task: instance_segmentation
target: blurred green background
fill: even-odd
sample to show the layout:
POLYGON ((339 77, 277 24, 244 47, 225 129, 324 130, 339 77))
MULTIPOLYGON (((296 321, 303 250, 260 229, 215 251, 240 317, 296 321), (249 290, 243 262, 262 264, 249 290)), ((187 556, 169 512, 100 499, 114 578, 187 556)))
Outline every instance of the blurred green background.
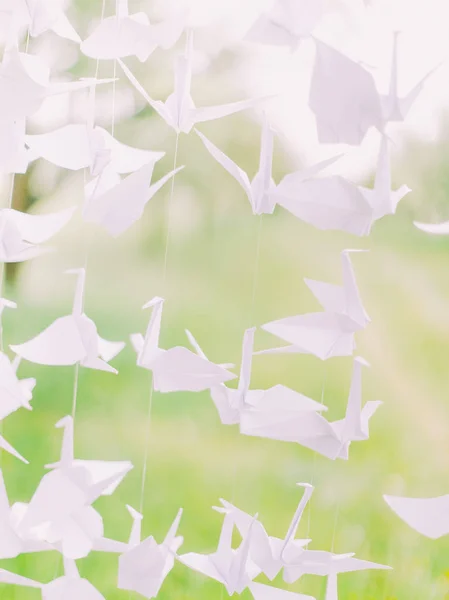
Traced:
MULTIPOLYGON (((149 445, 142 534, 162 540, 179 507, 185 508, 179 532, 186 538, 180 552, 211 552, 216 546, 222 517, 210 509, 222 496, 249 513, 257 512, 271 535, 284 536, 300 496, 296 481, 311 481, 317 487, 298 533, 313 538, 309 548, 356 553, 358 557, 392 565, 394 571, 350 573, 339 577, 340 597, 345 600, 438 599, 449 594, 449 540, 429 541, 411 530, 386 507, 382 493, 430 496, 448 493, 449 407, 445 391, 448 383, 449 279, 447 272, 448 239, 430 237, 412 227, 413 218, 428 219, 445 214, 448 150, 443 126, 440 141, 424 146, 410 138, 393 174, 398 185, 405 182, 414 190, 401 204, 397 215, 377 223, 369 239, 358 239, 342 233, 318 231, 278 208, 273 216, 253 217, 246 196, 233 179, 217 165, 194 135, 180 138, 179 163, 187 166, 177 177, 171 204, 168 186, 151 201, 142 220, 116 241, 82 222, 79 213, 54 241, 55 251, 9 271, 5 295, 18 302, 18 310, 4 312, 4 344, 24 342, 71 308, 75 280, 63 274, 64 269, 83 265, 88 247, 85 312, 95 321, 103 338, 128 341, 130 332, 145 331, 148 315, 140 306, 156 294, 165 296, 161 343, 166 348, 187 342, 183 329, 190 329, 213 361, 239 363, 244 329, 284 316, 320 309, 302 281, 304 277, 340 283, 340 251, 346 247, 371 250, 353 258, 361 294, 372 322, 358 338, 358 352, 372 364, 364 373, 364 399, 385 401, 371 422, 370 441, 352 444, 349 461, 330 461, 296 445, 240 436, 236 427, 223 427, 208 394, 154 394, 150 424, 147 417, 150 392, 150 373, 136 367, 134 354, 129 344, 114 362, 119 376, 80 368, 74 447, 77 458, 130 459, 135 466, 113 496, 101 498, 96 504, 104 518, 106 535, 126 541, 132 523, 124 504, 138 508, 146 440, 149 445), (167 270, 163 273, 168 219, 170 223, 167 270)), ((0 458, 11 502, 28 501, 44 471, 43 465, 58 459, 61 437, 53 424, 71 411, 74 368, 42 367, 24 362, 18 374, 37 377, 32 412, 18 411, 3 423, 4 436, 31 462, 28 467, 6 454, 0 458)), ((347 399, 352 360, 335 358, 325 363, 307 355, 256 356, 253 362, 252 389, 283 383, 317 400, 323 395, 330 419, 342 417, 347 399)), ((25 176, 16 176, 15 205, 45 211, 82 202, 83 173, 57 173, 51 166, 38 164, 25 176)), ((258 164, 259 124, 247 113, 202 127, 202 131, 252 175, 258 164)), ((152 111, 142 106, 134 119, 116 123, 116 137, 135 146, 168 152, 157 166, 157 177, 172 166, 175 137, 152 111)), ((162 587, 159 599, 198 600, 223 597, 221 586, 177 563, 162 587)), ((77 563, 81 572, 110 600, 138 597, 116 589, 117 556, 95 553, 77 563)), ((0 562, 0 566, 45 582, 61 572, 61 561, 55 552, 0 562)), ((220 90, 228 86, 236 56, 224 55, 212 65, 208 79, 200 75, 194 89, 204 104, 220 100, 220 90)), ((138 71, 158 98, 171 91, 171 72, 154 79, 170 58, 158 52, 138 71)), ((306 576, 293 586, 274 581, 284 588, 324 598, 325 579, 306 576)), ((274 169, 276 179, 298 167, 277 142, 274 169)), ((1 600, 39 598, 38 591, 0 585, 1 600)), ((86 33, 91 3, 79 3, 80 32, 86 33)), ((258 330, 256 348, 269 347, 275 339, 258 330)), ((75 74, 92 70, 84 58, 74 68, 75 74)), ((111 65, 101 65, 100 76, 109 74, 111 65)), ((116 87, 128 88, 123 78, 116 87)))

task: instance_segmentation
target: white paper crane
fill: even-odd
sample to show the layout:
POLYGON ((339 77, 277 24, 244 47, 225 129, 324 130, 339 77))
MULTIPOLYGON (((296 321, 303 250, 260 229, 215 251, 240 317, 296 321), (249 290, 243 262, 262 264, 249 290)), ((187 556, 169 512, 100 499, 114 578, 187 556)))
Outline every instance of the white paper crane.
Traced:
POLYGON ((255 582, 251 582, 249 589, 254 599, 255 600, 316 600, 312 596, 289 591, 260 583, 255 582))
POLYGON ((247 41, 276 46, 288 46, 294 51, 302 40, 310 36, 320 20, 324 11, 324 0, 276 0, 270 10, 261 14, 244 37, 247 41))
POLYGON ((86 200, 83 210, 84 221, 96 223, 106 229, 111 236, 117 237, 123 233, 142 216, 146 205, 163 186, 184 167, 179 167, 169 172, 155 183, 150 185, 155 163, 156 161, 152 160, 120 181, 119 176, 111 169, 107 168, 96 178, 87 185, 85 191, 86 200))
MULTIPOLYGON (((261 571, 252 561, 249 556, 253 532, 252 527, 249 528, 248 532, 237 549, 232 549, 232 534, 234 526, 233 514, 228 513, 226 509, 214 508, 219 512, 224 512, 225 514, 218 544, 217 550, 210 554, 200 554, 192 552, 177 557, 180 562, 193 570, 203 574, 223 584, 230 596, 236 593, 240 594, 261 571)), ((258 518, 256 514, 254 521, 258 518)))
POLYGON ((152 25, 146 13, 140 12, 129 15, 128 0, 119 0, 116 5, 117 9, 116 15, 103 19, 90 35, 81 43, 80 50, 87 56, 98 59, 114 59, 135 56, 144 63, 157 47, 169 49, 178 41, 186 25, 186 15, 183 11, 173 17, 152 25))
POLYGON ((132 334, 131 339, 133 346, 137 353, 137 365, 152 371, 154 390, 162 392, 187 391, 202 391, 229 380, 236 376, 221 366, 211 362, 184 347, 178 346, 165 350, 159 348, 159 339, 164 299, 156 296, 142 308, 152 308, 152 314, 146 332, 145 337, 140 334, 132 334))
POLYGON ((27 505, 22 503, 16 503, 10 506, 2 471, 0 470, 0 555, 0 559, 16 558, 19 554, 39 552, 53 549, 51 545, 37 538, 37 536, 22 537, 18 531, 18 525, 26 509, 27 505))
POLYGON ((55 95, 88 88, 99 83, 106 83, 112 81, 111 79, 102 80, 86 79, 72 82, 50 83, 50 72, 48 67, 39 56, 17 52, 17 48, 12 48, 5 53, 0 69, 0 83, 2 91, 0 99, 0 113, 2 121, 16 121, 31 116, 39 109, 46 98, 55 95))
POLYGON ((432 498, 412 498, 384 495, 384 499, 392 510, 408 525, 417 532, 431 539, 437 539, 449 534, 449 495, 444 495, 432 498))
POLYGON ((26 118, 14 120, 8 120, 0 123, 0 172, 5 173, 18 173, 22 174, 26 172, 30 161, 34 158, 31 152, 25 146, 26 118))
POLYGON ((39 246, 46 242, 59 232, 71 219, 76 207, 71 207, 54 213, 38 215, 30 214, 11 209, 0 209, 0 262, 20 262, 34 258, 50 250, 39 246))
POLYGON ((337 590, 337 575, 341 573, 346 573, 367 570, 391 570, 390 566, 360 559, 354 557, 354 553, 342 554, 337 555, 331 552, 316 550, 304 550, 297 565, 291 565, 284 568, 284 580, 288 583, 293 583, 306 574, 329 577, 328 591, 335 595, 326 596, 326 600, 337 600, 336 592, 337 590))
POLYGON ((251 419, 248 427, 246 423, 246 414, 242 417, 240 430, 243 434, 285 441, 295 442, 333 460, 338 458, 348 460, 350 442, 357 441, 364 441, 369 439, 369 421, 382 402, 378 401, 369 401, 362 407, 362 394, 361 371, 363 364, 367 364, 363 359, 355 358, 352 378, 345 417, 339 421, 329 422, 316 411, 307 411, 297 414, 285 412, 278 415, 273 411, 271 419, 260 420, 256 425, 251 419))
POLYGON ((236 526, 243 539, 247 536, 252 527, 250 550, 250 558, 270 580, 274 579, 285 565, 291 562, 295 563, 303 551, 304 546, 312 540, 304 539, 295 539, 296 534, 301 518, 313 492, 313 486, 298 482, 298 486, 304 487, 304 493, 292 519, 284 539, 279 538, 268 535, 262 523, 258 520, 253 523, 254 519, 247 513, 239 509, 221 498, 221 502, 228 515, 232 515, 236 526))
POLYGON ((85 278, 85 270, 83 268, 66 271, 77 276, 77 282, 73 306, 72 315, 58 318, 48 327, 35 337, 22 344, 9 346, 17 355, 31 362, 46 365, 73 365, 79 362, 81 366, 117 373, 116 369, 107 364, 124 348, 125 342, 112 342, 102 339, 98 334, 95 324, 83 311, 83 305, 85 278))
MULTIPOLYGON (((239 424, 244 417, 246 423, 246 427, 250 427, 253 421, 256 425, 260 420, 264 421, 273 419, 273 414, 281 414, 285 412, 289 414, 312 410, 328 410, 325 406, 281 384, 276 385, 266 390, 250 390, 251 370, 255 328, 245 330, 242 346, 242 357, 238 388, 232 389, 223 384, 211 387, 210 391, 212 399, 217 409, 221 422, 226 425, 239 424)), ((187 331, 190 342, 199 356, 207 360, 206 356, 192 334, 187 331)))
POLYGON ((342 230, 360 236, 369 235, 374 222, 387 215, 395 214, 399 201, 411 191, 408 186, 404 185, 392 191, 389 139, 382 134, 378 155, 374 186, 372 189, 356 185, 340 176, 333 176, 302 181, 294 175, 286 177, 273 193, 275 201, 296 216, 320 229, 333 229, 342 230))
POLYGON ((358 250, 344 250, 341 254, 343 278, 342 286, 306 279, 305 282, 325 311, 318 313, 311 313, 285 318, 262 325, 263 329, 290 343, 290 346, 261 351, 257 353, 282 353, 287 352, 311 354, 323 360, 338 356, 347 356, 352 355, 355 347, 354 334, 367 326, 369 319, 361 300, 349 254, 358 250))
POLYGON ((393 39, 393 51, 389 94, 379 94, 372 74, 361 65, 320 41, 316 40, 316 54, 309 99, 309 105, 316 118, 317 132, 320 143, 342 143, 360 145, 371 126, 383 132, 387 123, 403 121, 420 93, 427 79, 436 69, 432 69, 405 97, 399 97, 397 90, 397 44, 398 34, 396 32, 393 39))
POLYGON ((61 3, 44 0, 1 0, 2 16, 5 22, 9 19, 7 28, 8 32, 7 47, 13 46, 17 46, 19 39, 19 35, 23 33, 23 30, 28 29, 30 37, 36 37, 48 31, 50 31, 63 38, 79 43, 81 41, 78 35, 70 23, 61 7, 61 3))
POLYGON ((101 593, 86 579, 80 577, 75 561, 70 559, 64 558, 64 575, 54 580, 47 584, 41 583, 5 570, 0 569, 0 583, 4 583, 9 584, 40 589, 42 594, 42 600, 74 600, 83 598, 83 600, 105 600, 101 593))
POLYGON ((68 415, 55 425, 64 429, 60 461, 46 467, 52 469, 41 480, 17 527, 18 534, 24 537, 35 536, 57 548, 65 557, 73 559, 84 557, 93 549, 116 550, 107 548, 107 541, 103 543, 103 522, 101 516, 91 505, 100 495, 110 495, 133 466, 129 461, 110 462, 106 461, 74 460, 73 451, 73 419, 68 415))
POLYGON ((197 108, 190 95, 192 71, 192 58, 193 42, 191 33, 188 37, 186 52, 177 58, 175 65, 174 91, 165 102, 152 99, 125 64, 119 58, 119 63, 130 82, 134 87, 167 124, 178 133, 189 133, 196 123, 211 121, 233 114, 254 106, 262 99, 250 99, 227 104, 207 107, 197 108))
POLYGON ((142 515, 130 507, 128 508, 134 520, 127 550, 119 557, 118 588, 124 590, 134 591, 149 599, 156 597, 166 577, 173 567, 176 553, 183 542, 182 536, 176 536, 182 514, 182 509, 179 510, 163 542, 159 545, 151 535, 141 542, 141 526, 142 515))
POLYGON ((114 173, 121 174, 131 173, 150 163, 155 163, 164 156, 165 152, 156 152, 132 147, 119 142, 104 129, 98 126, 92 128, 87 124, 75 124, 71 123, 47 133, 25 136, 26 143, 35 157, 44 159, 59 167, 74 170, 78 170, 89 167, 93 176, 99 175, 102 169, 98 167, 98 163, 109 166, 114 173), (107 157, 102 159, 99 154, 107 157))
MULTIPOLYGON (((262 129, 259 169, 251 182, 246 172, 235 163, 200 132, 195 130, 198 135, 213 158, 238 182, 245 192, 250 203, 253 213, 257 215, 273 213, 278 195, 294 178, 297 183, 309 180, 322 170, 336 161, 339 157, 332 158, 303 171, 288 175, 277 185, 274 181, 272 175, 272 167, 274 134, 265 116, 262 129)), ((322 180, 314 180, 319 185, 322 180)), ((325 213, 322 218, 325 219, 325 213)))
POLYGON ((20 363, 20 357, 16 357, 12 363, 6 354, 0 352, 0 421, 22 407, 31 410, 30 402, 32 398, 32 392, 37 381, 33 378, 19 380, 16 373, 20 363))
POLYGON ((355 145, 361 144, 369 128, 376 127, 380 132, 383 124, 380 98, 372 75, 363 67, 323 42, 316 41, 316 55, 310 90, 309 105, 315 116, 319 143, 343 143, 355 145))

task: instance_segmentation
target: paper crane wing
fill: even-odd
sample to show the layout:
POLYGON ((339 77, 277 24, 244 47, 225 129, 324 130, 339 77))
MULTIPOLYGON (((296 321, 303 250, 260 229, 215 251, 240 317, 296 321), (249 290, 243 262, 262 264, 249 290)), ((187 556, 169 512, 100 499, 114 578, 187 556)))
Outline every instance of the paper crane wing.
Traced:
POLYGON ((23 239, 30 243, 37 244, 45 242, 57 233, 68 223, 77 207, 72 207, 53 213, 41 215, 36 215, 22 212, 12 209, 5 209, 5 213, 7 217, 18 229, 23 239))
POLYGON ((384 499, 393 511, 408 525, 413 529, 423 535, 432 539, 436 539, 449 534, 449 495, 445 495, 433 498, 411 498, 385 495, 384 499))
POLYGON ((197 130, 194 130, 202 141, 206 148, 215 160, 238 182, 245 192, 251 204, 253 204, 252 199, 252 193, 251 184, 247 174, 235 163, 226 155, 207 139, 202 133, 197 130))
POLYGON ((354 334, 358 328, 352 320, 342 315, 330 313, 311 313, 290 317, 264 324, 261 328, 296 346, 296 352, 312 354, 323 360, 336 356, 348 356, 352 354, 354 349, 354 334))
POLYGON ((318 136, 320 143, 345 143, 355 145, 360 144, 369 128, 373 126, 381 130, 382 126, 382 116, 380 100, 372 75, 360 65, 324 43, 316 41, 316 56, 310 91, 309 105, 316 118, 318 136))
POLYGON ((71 315, 57 319, 48 327, 35 337, 28 341, 22 344, 10 346, 11 350, 24 359, 38 364, 49 365, 72 365, 81 360, 86 356, 86 352, 80 332, 74 317, 71 315))
POLYGON ((288 591, 256 582, 252 582, 249 586, 249 589, 254 599, 255 600, 314 600, 314 598, 308 595, 288 591))
POLYGON ((339 176, 328 177, 305 180, 296 186, 280 183, 273 193, 277 203, 298 218, 322 230, 341 230, 359 236, 368 235, 373 221, 373 210, 366 198, 354 184, 339 176))
POLYGON ((45 159, 56 166, 72 170, 78 170, 89 166, 91 159, 91 150, 87 127, 81 124, 69 124, 47 133, 35 135, 25 135, 26 143, 36 157, 45 159))
POLYGON ((209 361, 204 359, 187 349, 182 347, 174 347, 169 350, 164 352, 157 358, 150 363, 149 367, 153 371, 154 381, 154 389, 162 392, 185 391, 202 391, 224 382, 235 378, 235 375, 219 366, 209 361))

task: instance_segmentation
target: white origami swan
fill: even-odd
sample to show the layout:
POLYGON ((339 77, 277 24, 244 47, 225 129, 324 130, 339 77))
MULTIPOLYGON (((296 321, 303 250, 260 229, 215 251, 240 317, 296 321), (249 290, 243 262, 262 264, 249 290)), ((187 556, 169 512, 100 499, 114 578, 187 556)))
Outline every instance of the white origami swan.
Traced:
POLYGON ((343 285, 339 286, 323 282, 305 279, 306 284, 323 307, 325 312, 317 313, 311 313, 285 318, 262 325, 263 329, 290 343, 290 346, 261 351, 256 354, 294 352, 311 354, 323 360, 337 356, 352 356, 355 346, 354 336, 357 331, 363 330, 367 326, 369 319, 361 300, 349 254, 357 251, 351 250, 344 250, 341 254, 343 277, 343 285))
POLYGON ((29 341, 19 345, 11 345, 10 348, 20 357, 37 364, 61 366, 79 363, 85 367, 117 373, 115 369, 108 364, 125 346, 125 342, 111 342, 103 339, 98 335, 95 323, 83 313, 83 304, 85 277, 85 270, 81 268, 68 271, 68 273, 77 275, 77 283, 74 300, 72 314, 68 316, 58 318, 47 328, 29 341))
POLYGON ((221 508, 215 508, 219 512, 224 512, 225 514, 216 552, 209 554, 200 554, 192 552, 177 557, 180 562, 191 569, 218 581, 224 585, 229 595, 236 593, 240 594, 261 571, 251 560, 249 554, 252 541, 253 531, 251 525, 237 550, 232 548, 232 534, 234 526, 234 519, 232 514, 221 508))
POLYGON ((339 421, 329 422, 316 411, 306 411, 297 414, 290 412, 271 413, 270 418, 260 419, 258 423, 253 421, 250 414, 246 413, 242 416, 240 431, 248 435, 286 441, 295 442, 333 460, 338 458, 348 460, 350 442, 357 441, 366 441, 369 437, 369 421, 382 402, 378 401, 369 401, 362 407, 362 394, 361 371, 363 364, 367 364, 363 359, 355 358, 352 378, 345 417, 339 421))
POLYGON ((127 549, 122 553, 119 559, 118 588, 124 590, 134 591, 149 599, 156 597, 166 577, 173 567, 176 553, 183 541, 182 536, 176 536, 182 514, 182 509, 179 510, 163 542, 159 545, 151 535, 141 542, 141 527, 142 515, 130 507, 127 507, 133 519, 133 525, 127 549))
POLYGON ((303 513, 313 493, 313 486, 298 482, 298 486, 304 487, 304 493, 292 519, 284 539, 279 538, 268 535, 262 523, 258 520, 253 523, 254 519, 247 513, 237 508, 225 500, 220 500, 226 513, 231 515, 240 534, 244 539, 248 534, 252 527, 250 550, 250 558, 269 579, 273 580, 285 565, 297 562, 306 545, 312 540, 305 539, 294 539, 303 513))
POLYGON ((269 11, 262 13, 251 27, 245 37, 247 41, 276 46, 288 46, 293 50, 297 48, 301 40, 310 36, 324 13, 324 0, 276 0, 269 11))
POLYGON ((227 104, 207 107, 197 108, 190 95, 192 71, 192 61, 193 39, 189 33, 185 54, 178 57, 175 64, 175 70, 174 91, 165 102, 152 99, 138 81, 126 65, 119 59, 119 63, 130 82, 148 103, 168 125, 178 133, 189 133, 196 123, 211 121, 233 114, 254 106, 262 99, 250 99, 227 104))
POLYGON ((132 334, 131 339, 133 346, 137 353, 137 365, 152 371, 154 390, 162 392, 187 391, 202 391, 229 380, 236 376, 221 366, 213 363, 186 348, 179 346, 164 350, 159 347, 159 340, 164 299, 155 297, 142 308, 152 308, 152 314, 144 337, 140 334, 132 334))
POLYGON ((141 12, 129 15, 128 0, 118 0, 117 5, 117 15, 105 18, 81 44, 81 52, 87 56, 98 59, 114 59, 135 56, 144 63, 157 47, 168 49, 178 41, 185 27, 186 21, 186 14, 180 10, 175 17, 152 25, 146 13, 141 12))
POLYGON ((46 467, 52 469, 41 480, 29 503, 23 513, 17 527, 18 534, 23 537, 34 536, 58 549, 64 556, 73 559, 84 557, 92 550, 97 549, 116 552, 114 540, 103 539, 103 524, 102 517, 91 505, 100 495, 110 495, 133 466, 129 461, 105 461, 75 460, 73 452, 73 419, 68 415, 55 425, 64 429, 60 461, 46 467))
POLYGON ((11 209, 0 209, 0 262, 20 262, 34 258, 50 250, 39 247, 55 235, 68 223, 77 207, 72 207, 53 213, 38 215, 30 214, 11 209))
MULTIPOLYGON (((212 157, 240 184, 247 196, 254 215, 271 214, 274 210, 278 196, 282 196, 286 187, 291 186, 294 180, 297 185, 310 179, 318 185, 326 179, 311 179, 319 172, 336 161, 339 157, 332 158, 303 171, 288 175, 277 185, 274 181, 272 175, 272 167, 274 134, 265 116, 262 129, 259 169, 252 181, 244 171, 200 132, 195 130, 212 157)), ((323 220, 327 216, 323 213, 323 220)))
POLYGON ((75 561, 70 559, 64 558, 64 575, 54 580, 47 584, 41 583, 5 570, 0 568, 0 583, 15 585, 40 589, 42 594, 42 600, 73 600, 77 599, 90 600, 105 600, 102 594, 86 579, 80 577, 75 561))

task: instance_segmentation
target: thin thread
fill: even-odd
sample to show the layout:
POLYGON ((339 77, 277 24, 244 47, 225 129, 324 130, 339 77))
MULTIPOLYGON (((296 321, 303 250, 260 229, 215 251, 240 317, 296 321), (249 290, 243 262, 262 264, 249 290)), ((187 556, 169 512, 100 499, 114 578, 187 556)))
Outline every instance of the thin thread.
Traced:
MULTIPOLYGON (((256 246, 256 253, 255 257, 252 281, 251 302, 249 316, 249 323, 252 323, 253 321, 258 282, 260 261, 261 245, 263 225, 263 217, 262 213, 259 217, 256 246)), ((232 482, 231 502, 233 505, 235 501, 237 482, 237 461, 234 461, 234 468, 232 482)))
MULTIPOLYGON (((149 401, 146 426, 146 431, 144 455, 144 460, 142 468, 141 490, 140 495, 139 509, 142 514, 144 502, 149 453, 150 437, 151 421, 154 386, 154 379, 151 375, 149 401)), ((171 210, 175 186, 175 179, 176 175, 172 176, 170 193, 167 205, 167 229, 165 242, 164 259, 162 282, 162 287, 163 295, 165 295, 166 280, 168 261, 168 254, 171 229, 171 210)), ((174 171, 177 167, 178 152, 179 140, 179 132, 177 132, 175 144, 173 166, 174 171)))
MULTIPOLYGON (((322 386, 320 402, 322 406, 325 406, 324 397, 325 399, 325 392, 327 381, 327 372, 326 363, 324 363, 324 374, 322 386)), ((308 516, 307 533, 306 538, 309 539, 310 537, 311 523, 312 507, 312 503, 313 499, 312 498, 309 500, 308 511, 308 516)), ((310 483, 313 487, 315 481, 316 471, 316 465, 318 452, 314 451, 312 468, 311 479, 310 483)))
MULTIPOLYGON (((163 292, 165 295, 166 280, 168 260, 168 252, 171 233, 171 218, 173 197, 174 195, 175 179, 176 175, 173 175, 171 182, 171 188, 167 208, 168 217, 167 218, 167 228, 165 244, 164 262, 163 277, 162 284, 163 292)), ((177 167, 178 152, 179 142, 179 131, 176 134, 175 148, 173 166, 174 171, 177 167)))
MULTIPOLYGON (((75 427, 75 421, 77 405, 77 401, 79 382, 79 361, 75 365, 74 380, 72 400, 72 409, 71 413, 73 422, 73 430, 75 427)), ((85 249, 84 268, 85 273, 87 273, 87 269, 91 244, 92 236, 88 233, 85 249)), ((96 59, 95 74, 95 79, 98 79, 99 69, 99 58, 96 59)), ((106 0, 102 0, 101 21, 103 21, 104 17, 106 0)), ((82 299, 82 311, 84 311, 85 291, 86 281, 85 283, 82 299)), ((86 170, 85 168, 83 173, 84 177, 84 188, 85 190, 87 179, 86 170)), ((94 102, 93 111, 95 111, 95 105, 96 97, 94 97, 94 102)), ((94 127, 95 116, 94 112, 93 119, 93 125, 94 127)), ((94 83, 95 87, 96 83, 94 83)))
POLYGON ((153 394, 154 389, 152 372, 150 374, 151 379, 150 384, 150 389, 148 411, 147 417, 146 432, 144 455, 144 460, 142 470, 142 475, 140 497, 139 508, 139 512, 143 515, 143 507, 145 495, 146 480, 148 459, 149 455, 150 434, 151 424, 151 417, 153 394))
POLYGON ((335 512, 333 529, 331 547, 331 553, 335 552, 334 551, 334 549, 336 530, 337 526, 339 517, 341 502, 340 504, 340 499, 338 499, 335 512))
POLYGON ((258 232, 257 234, 256 251, 255 267, 254 269, 252 289, 252 296, 249 322, 252 323, 254 313, 256 296, 258 281, 259 273, 260 253, 261 243, 263 224, 263 216, 262 213, 259 217, 258 232))

